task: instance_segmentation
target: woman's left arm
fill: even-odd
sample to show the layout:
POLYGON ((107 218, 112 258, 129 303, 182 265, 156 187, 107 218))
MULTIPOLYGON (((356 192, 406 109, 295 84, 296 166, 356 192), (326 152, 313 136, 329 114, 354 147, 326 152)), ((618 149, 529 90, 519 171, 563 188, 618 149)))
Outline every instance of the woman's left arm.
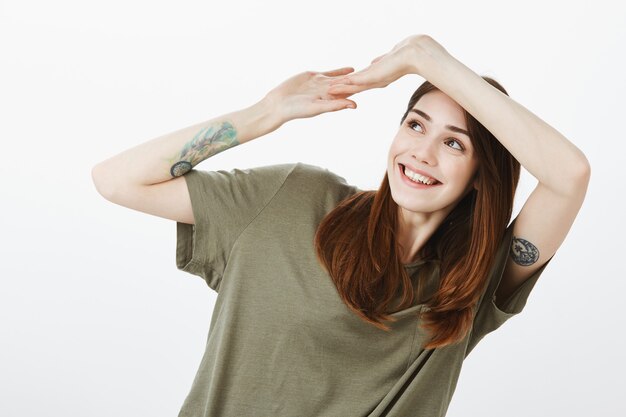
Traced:
POLYGON ((418 73, 428 80, 462 107, 491 132, 538 182, 516 218, 509 255, 500 283, 495 293, 495 302, 500 308, 522 284, 550 260, 567 235, 583 203, 590 177, 590 165, 584 154, 562 134, 517 102, 491 85, 478 75, 448 53, 431 38, 426 37, 418 44, 416 52, 418 73))
POLYGON ((588 160, 580 150, 559 132, 520 104, 491 85, 481 77, 451 55, 430 37, 425 37, 416 42, 416 65, 417 73, 429 81, 465 109, 494 135, 520 163, 529 172, 545 187, 549 188, 552 192, 565 196, 582 197, 581 185, 586 186, 589 179, 590 167, 588 160))
POLYGON ((491 85, 474 72, 452 56, 440 45, 427 35, 415 35, 400 43, 388 54, 376 58, 368 68, 345 77, 337 82, 345 84, 330 92, 355 93, 370 88, 384 87, 390 82, 398 78, 398 68, 403 67, 401 72, 418 74, 430 82, 466 110, 496 137, 530 174, 538 180, 538 184, 527 200, 516 218, 512 243, 504 272, 496 293, 499 306, 524 282, 551 259, 566 237, 583 203, 590 177, 590 165, 584 154, 560 133, 527 109, 491 85))

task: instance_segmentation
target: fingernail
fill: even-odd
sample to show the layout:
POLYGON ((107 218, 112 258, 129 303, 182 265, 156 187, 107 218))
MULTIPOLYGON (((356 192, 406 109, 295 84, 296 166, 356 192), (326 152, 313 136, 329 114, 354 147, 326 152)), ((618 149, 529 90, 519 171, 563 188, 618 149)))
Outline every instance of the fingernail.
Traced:
POLYGON ((355 107, 355 105, 353 104, 349 104, 345 107, 348 108, 354 109, 355 107))

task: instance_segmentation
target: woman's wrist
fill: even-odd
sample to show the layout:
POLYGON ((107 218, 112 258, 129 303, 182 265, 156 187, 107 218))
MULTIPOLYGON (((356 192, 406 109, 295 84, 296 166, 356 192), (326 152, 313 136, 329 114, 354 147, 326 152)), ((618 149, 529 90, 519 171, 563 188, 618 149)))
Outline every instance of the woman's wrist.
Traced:
POLYGON ((415 49, 415 55, 416 57, 414 66, 417 70, 417 74, 421 76, 447 95, 453 97, 457 97, 457 92, 461 84, 468 81, 460 81, 472 78, 479 78, 476 74, 453 56, 431 38, 425 40, 425 42, 415 49))
POLYGON ((273 104, 265 98, 264 98, 250 106, 227 115, 226 119, 232 123, 237 129, 237 137, 240 143, 244 143, 272 132, 280 127, 284 123, 273 104))
POLYGON ((449 54, 445 48, 428 35, 417 35, 412 38, 411 43, 413 50, 413 59, 412 67, 415 73, 430 81, 429 76, 442 71, 446 66, 451 64, 455 60, 453 56, 449 54))
POLYGON ((263 118, 267 129, 269 129, 268 133, 277 129, 289 120, 285 119, 280 109, 279 103, 277 103, 273 97, 266 95, 258 102, 253 106, 257 111, 263 118))

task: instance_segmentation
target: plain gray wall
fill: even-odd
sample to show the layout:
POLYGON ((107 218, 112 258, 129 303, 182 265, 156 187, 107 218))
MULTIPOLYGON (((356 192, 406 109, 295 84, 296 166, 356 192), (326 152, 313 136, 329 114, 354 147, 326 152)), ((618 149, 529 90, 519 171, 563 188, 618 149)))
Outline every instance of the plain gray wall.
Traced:
MULTIPOLYGON (((2 183, 0 316, 2 320, 0 366, 0 416, 176 416, 190 387, 202 355, 216 294, 199 278, 175 269, 175 223, 115 205, 98 195, 89 174, 96 163, 154 137, 249 106, 285 79, 304 70, 324 71, 349 65, 358 70, 411 34, 427 33, 474 71, 498 79, 515 99, 565 135, 588 156, 593 174, 585 203, 568 237, 536 285, 523 312, 483 340, 466 360, 448 416, 623 416, 624 329, 624 192, 626 152, 624 124, 626 14, 617 1, 544 1, 414 1, 292 1, 34 1, 4 0, 0 6, 2 183)), ((205 160, 196 169, 231 169, 300 161, 325 167, 362 187, 377 188, 386 168, 387 150, 412 91, 424 80, 412 74, 384 88, 352 96, 360 108, 292 121, 273 133, 205 160)), ((513 215, 517 214, 537 181, 524 170, 513 215)))

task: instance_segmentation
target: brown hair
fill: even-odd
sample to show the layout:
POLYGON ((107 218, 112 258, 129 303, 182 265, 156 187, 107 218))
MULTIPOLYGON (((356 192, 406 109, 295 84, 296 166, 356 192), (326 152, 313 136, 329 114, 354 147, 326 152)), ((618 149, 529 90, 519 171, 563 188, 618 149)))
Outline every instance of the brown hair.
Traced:
MULTIPOLYGON (((402 297, 396 309, 404 309, 412 305, 415 297, 419 300, 422 295, 422 280, 435 266, 439 267, 440 283, 437 291, 425 298, 421 326, 430 332, 430 339, 424 348, 431 349, 459 342, 466 336, 472 325, 475 306, 484 288, 499 243, 511 218, 515 193, 520 173, 520 164, 496 138, 468 112, 463 110, 470 137, 478 162, 476 177, 478 189, 472 189, 453 209, 426 243, 418 255, 425 261, 419 272, 416 290, 400 259, 400 249, 396 236, 398 206, 392 198, 387 172, 378 190, 360 191, 343 200, 323 218, 316 232, 314 242, 317 258, 332 278, 341 298, 350 309, 365 321, 385 331, 391 330, 383 321, 397 321, 386 312, 400 289, 402 297)), ((404 122, 409 112, 423 95, 437 88, 426 80, 412 95, 400 123, 404 122)), ((506 90, 496 81, 483 75, 483 79, 506 95, 506 90)))

